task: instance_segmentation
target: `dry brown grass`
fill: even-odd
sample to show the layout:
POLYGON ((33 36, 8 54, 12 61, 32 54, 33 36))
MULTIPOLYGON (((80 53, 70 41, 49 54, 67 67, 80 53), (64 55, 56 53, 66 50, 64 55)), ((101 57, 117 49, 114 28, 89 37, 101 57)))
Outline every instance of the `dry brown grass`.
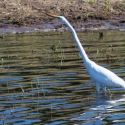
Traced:
POLYGON ((1 0, 0 3, 0 19, 1 21, 6 20, 6 23, 18 24, 19 25, 33 24, 37 24, 41 22, 42 21, 48 20, 49 17, 47 17, 41 12, 48 12, 55 13, 59 15, 63 15, 65 16, 71 21, 87 20, 88 18, 95 19, 102 19, 104 20, 112 17, 116 17, 117 19, 117 15, 125 15, 125 1, 123 0, 1 0))

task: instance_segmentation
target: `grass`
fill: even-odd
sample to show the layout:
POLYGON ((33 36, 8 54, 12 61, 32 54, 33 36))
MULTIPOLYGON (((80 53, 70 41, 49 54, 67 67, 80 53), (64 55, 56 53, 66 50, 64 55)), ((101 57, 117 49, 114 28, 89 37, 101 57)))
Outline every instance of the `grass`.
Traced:
POLYGON ((0 9, 1 11, 0 16, 0 20, 4 22, 7 21, 6 23, 16 24, 19 25, 23 25, 36 24, 41 22, 42 21, 48 21, 49 17, 45 16, 42 12, 48 12, 55 13, 59 15, 63 15, 67 17, 68 19, 68 20, 76 22, 76 20, 79 21, 80 19, 83 20, 87 18, 103 19, 107 19, 113 16, 115 16, 121 14, 125 15, 125 2, 122 0, 73 0, 75 1, 70 0, 66 1, 60 0, 61 1, 55 0, 34 0, 2 0, 4 1, 0 1, 1 8, 0 9))

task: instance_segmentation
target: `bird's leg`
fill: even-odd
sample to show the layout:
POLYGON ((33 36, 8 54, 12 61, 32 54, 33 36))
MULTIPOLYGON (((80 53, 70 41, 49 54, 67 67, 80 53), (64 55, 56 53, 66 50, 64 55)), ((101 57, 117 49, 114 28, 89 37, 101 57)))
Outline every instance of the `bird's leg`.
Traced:
POLYGON ((102 89, 106 97, 106 93, 107 91, 105 86, 102 86, 102 89))
POLYGON ((100 84, 98 83, 96 83, 96 91, 99 95, 100 88, 100 84))

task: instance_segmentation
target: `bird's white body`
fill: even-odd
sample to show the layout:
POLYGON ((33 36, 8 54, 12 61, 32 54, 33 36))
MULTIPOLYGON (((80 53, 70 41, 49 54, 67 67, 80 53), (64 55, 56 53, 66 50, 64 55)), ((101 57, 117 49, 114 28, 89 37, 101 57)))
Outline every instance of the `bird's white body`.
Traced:
POLYGON ((109 70, 105 68, 98 65, 92 61, 90 60, 89 66, 86 66, 87 69, 90 76, 95 83, 96 83, 97 91, 99 91, 100 85, 104 88, 105 87, 124 87, 125 89, 125 81, 109 70))
POLYGON ((96 90, 98 93, 100 89, 100 85, 101 86, 105 94, 106 94, 106 87, 121 87, 125 88, 125 81, 109 70, 96 64, 96 63, 90 60, 87 55, 79 40, 75 31, 68 21, 67 21, 65 17, 61 16, 54 16, 56 15, 52 16, 55 17, 66 25, 72 33, 72 34, 77 45, 81 55, 82 59, 87 70, 92 80, 95 82, 96 86, 96 90))

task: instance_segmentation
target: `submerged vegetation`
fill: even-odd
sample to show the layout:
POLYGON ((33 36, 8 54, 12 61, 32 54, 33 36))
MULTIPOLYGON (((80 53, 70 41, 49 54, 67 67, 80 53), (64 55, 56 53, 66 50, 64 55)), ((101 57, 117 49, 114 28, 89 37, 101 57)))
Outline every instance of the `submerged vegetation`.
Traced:
MULTIPOLYGON (((113 123, 117 120, 120 120, 118 122, 123 123, 125 118, 124 111, 125 113, 124 98, 124 91, 118 88, 114 88, 108 91, 108 95, 106 98, 101 92, 99 100, 96 100, 95 87, 94 83, 91 83, 90 77, 88 75, 82 61, 77 48, 73 40, 70 32, 64 32, 60 34, 58 30, 54 32, 51 32, 19 33, 13 34, 8 33, 4 34, 4 40, 0 38, 0 64, 1 68, 0 89, 1 93, 0 98, 1 105, 0 124, 23 124, 35 124, 33 125, 42 124, 50 124, 55 125, 58 121, 58 125, 63 123, 68 124, 76 124, 91 123, 89 124, 103 123, 108 124, 113 123), (116 101, 115 105, 109 102, 116 101), (102 119, 98 121, 98 117, 102 119), (87 115, 91 113, 93 115, 87 115), (117 119, 116 115, 119 117, 117 119)), ((125 74, 124 70, 125 58, 125 33, 121 31, 117 30, 111 30, 109 31, 105 30, 103 31, 82 31, 77 32, 81 42, 90 58, 99 64, 104 66, 118 74, 119 76, 124 78, 125 74)))
POLYGON ((72 22, 86 21, 89 19, 105 20, 114 19, 118 20, 119 17, 121 22, 125 21, 124 20, 125 12, 125 1, 123 0, 64 0, 34 0, 1 0, 0 3, 0 8, 1 14, 0 12, 0 17, 1 27, 3 22, 5 25, 9 24, 24 25, 28 25, 39 24, 48 20, 49 17, 47 17, 42 13, 44 12, 48 12, 55 13, 59 15, 63 15, 67 17, 67 19, 71 21, 72 22))

